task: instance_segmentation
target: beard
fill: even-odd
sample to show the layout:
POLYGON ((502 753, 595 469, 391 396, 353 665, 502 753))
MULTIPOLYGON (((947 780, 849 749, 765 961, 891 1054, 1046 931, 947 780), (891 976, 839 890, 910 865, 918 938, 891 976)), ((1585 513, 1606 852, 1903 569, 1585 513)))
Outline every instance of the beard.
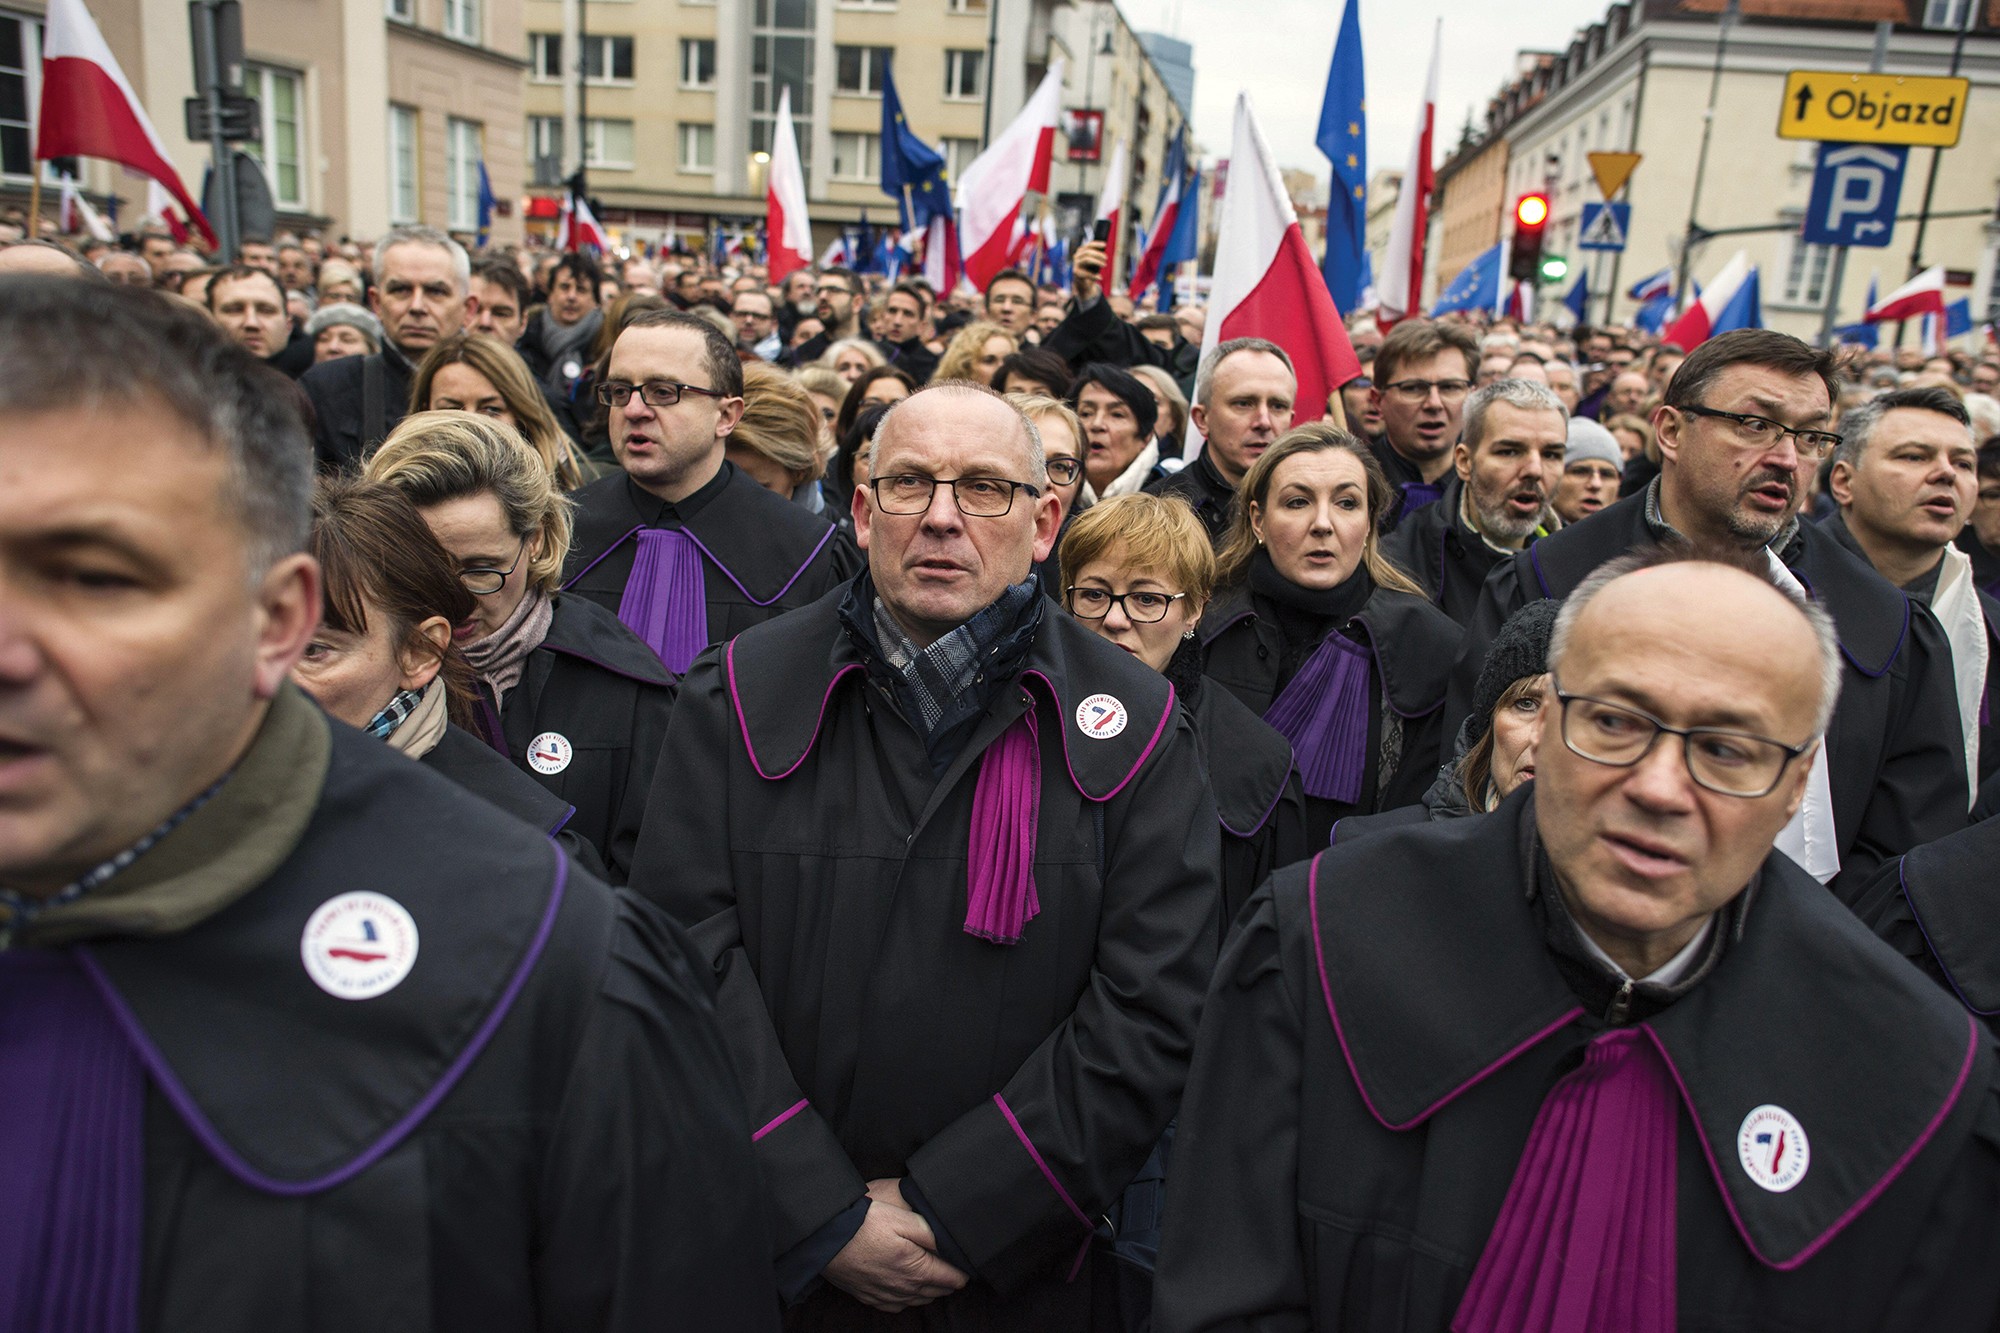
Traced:
POLYGON ((1507 501, 1515 494, 1527 494, 1526 488, 1496 489, 1490 491, 1475 487, 1471 494, 1471 503, 1482 534, 1490 540, 1505 543, 1521 543, 1548 519, 1550 497, 1544 492, 1537 492, 1541 506, 1530 516, 1518 516, 1507 507, 1507 501))
POLYGON ((1756 547, 1767 545, 1795 519, 1800 507, 1803 493, 1799 480, 1795 475, 1772 469, 1761 469, 1746 479, 1738 491, 1736 504, 1731 507, 1724 525, 1731 536, 1747 546, 1756 547), (1784 484, 1791 493, 1791 502, 1782 513, 1768 514, 1747 510, 1741 502, 1750 491, 1774 482, 1784 484))

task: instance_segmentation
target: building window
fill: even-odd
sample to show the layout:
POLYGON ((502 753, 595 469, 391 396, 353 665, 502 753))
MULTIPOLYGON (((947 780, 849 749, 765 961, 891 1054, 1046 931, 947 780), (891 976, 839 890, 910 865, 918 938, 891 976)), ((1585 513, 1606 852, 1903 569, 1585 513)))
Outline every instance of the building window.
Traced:
POLYGON ((810 0, 754 0, 752 14, 751 98, 750 152, 770 152, 773 138, 775 115, 781 90, 789 89, 791 109, 803 172, 812 180, 812 160, 816 5, 810 0))
POLYGON ((444 21, 443 28, 445 35, 465 42, 478 43, 481 39, 481 23, 480 0, 444 0, 444 21))
POLYGON ((1824 305, 1832 246, 1808 244, 1794 235, 1791 239, 1782 299, 1787 304, 1814 306, 1824 305))
POLYGON ((894 10, 897 6, 897 0, 837 0, 838 7, 845 9, 894 10))
POLYGON ((835 180, 862 182, 875 182, 880 180, 880 134, 839 132, 832 135, 833 157, 831 176, 835 180))
POLYGON ((558 116, 532 116, 528 118, 527 135, 528 163, 533 183, 538 187, 547 188, 559 185, 563 177, 562 167, 565 149, 563 119, 558 116))
POLYGON ((529 37, 530 53, 531 79, 540 82, 559 82, 563 78, 562 39, 561 34, 547 33, 531 33, 529 37))
POLYGON ((386 16, 393 20, 412 24, 415 20, 414 8, 415 0, 386 0, 386 16))
POLYGON ((956 14, 986 14, 988 7, 988 0, 949 0, 948 7, 948 12, 956 14))
POLYGON ((712 174, 714 170, 714 128, 712 124, 682 123, 678 126, 679 136, 679 169, 683 174, 712 174))
POLYGON ((38 90, 33 87, 39 71, 40 25, 27 18, 0 16, 0 175, 26 179, 32 174, 32 117, 38 90))
POLYGON ((454 231, 475 231, 478 224, 479 172, 483 154, 481 124, 451 116, 447 121, 446 151, 447 228, 454 231))
POLYGON ((680 86, 685 89, 713 89, 716 82, 716 47, 713 39, 682 39, 680 43, 680 86))
POLYGON ((585 120, 585 164, 589 167, 630 170, 633 166, 634 122, 629 119, 593 118, 585 120))
POLYGON ((836 47, 836 92, 851 95, 880 95, 883 85, 883 77, 893 53, 893 48, 843 45, 836 47))
POLYGON ((976 50, 947 50, 943 94, 946 100, 978 100, 984 96, 984 52, 976 50))
POLYGON ((958 181, 964 169, 980 154, 980 144, 978 140, 969 138, 945 138, 940 149, 945 159, 947 175, 953 181, 958 181))
POLYGON ((1956 32, 1966 21, 1972 0, 1926 0, 1922 25, 1928 29, 1956 32))
POLYGON ((412 108, 392 104, 389 115, 391 180, 390 185, 390 221, 395 224, 409 224, 419 221, 418 189, 418 113, 412 108))
POLYGON ((634 39, 629 36, 593 35, 586 36, 581 43, 584 57, 585 76, 593 85, 629 85, 633 80, 634 56, 634 39))
POLYGON ((306 204, 303 173, 302 78, 296 73, 246 64, 244 72, 245 93, 259 102, 262 124, 262 142, 242 146, 262 164, 276 204, 280 207, 303 208, 306 204))

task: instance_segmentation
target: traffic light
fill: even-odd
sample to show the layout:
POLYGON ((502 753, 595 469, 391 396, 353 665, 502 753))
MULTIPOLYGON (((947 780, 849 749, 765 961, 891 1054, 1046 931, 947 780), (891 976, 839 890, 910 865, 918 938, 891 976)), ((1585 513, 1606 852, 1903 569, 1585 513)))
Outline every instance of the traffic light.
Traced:
POLYGON ((1569 271, 1569 264, 1566 256, 1546 252, 1541 259, 1539 269, 1539 278, 1545 283, 1556 283, 1565 279, 1569 271))
POLYGON ((1541 265, 1543 241, 1550 210, 1547 195, 1540 193, 1529 193, 1518 197, 1514 211, 1514 226, 1508 271, 1511 279, 1518 281, 1537 282, 1542 279, 1541 265))

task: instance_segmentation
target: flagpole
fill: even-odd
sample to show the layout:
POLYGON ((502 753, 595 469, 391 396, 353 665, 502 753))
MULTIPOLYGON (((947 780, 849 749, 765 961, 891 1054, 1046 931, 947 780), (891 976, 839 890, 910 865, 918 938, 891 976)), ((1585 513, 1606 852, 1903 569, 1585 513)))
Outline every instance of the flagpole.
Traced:
POLYGON ((30 240, 40 239, 41 227, 42 164, 40 159, 35 159, 32 163, 31 199, 28 214, 29 223, 28 236, 30 240))

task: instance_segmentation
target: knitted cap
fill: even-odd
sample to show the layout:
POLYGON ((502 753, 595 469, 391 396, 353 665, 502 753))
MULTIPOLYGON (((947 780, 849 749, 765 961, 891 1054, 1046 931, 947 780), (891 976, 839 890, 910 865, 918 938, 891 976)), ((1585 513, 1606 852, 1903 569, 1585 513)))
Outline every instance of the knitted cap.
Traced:
POLYGON ((382 328, 376 316, 363 307, 352 303, 339 302, 327 305, 316 311, 306 323, 306 334, 315 339, 326 328, 337 325, 351 326, 361 332, 379 349, 382 342, 382 328))
POLYGON ((1616 439, 1606 427, 1594 420, 1573 416, 1569 421, 1564 466, 1582 461, 1593 460, 1606 462, 1622 471, 1624 464, 1622 451, 1616 439))
POLYGON ((1534 601, 1513 614, 1505 623, 1489 647, 1476 682, 1472 711, 1468 721, 1470 741, 1476 741, 1490 726, 1492 714, 1506 690, 1517 681, 1547 673, 1550 638, 1561 603, 1551 598, 1534 601))

